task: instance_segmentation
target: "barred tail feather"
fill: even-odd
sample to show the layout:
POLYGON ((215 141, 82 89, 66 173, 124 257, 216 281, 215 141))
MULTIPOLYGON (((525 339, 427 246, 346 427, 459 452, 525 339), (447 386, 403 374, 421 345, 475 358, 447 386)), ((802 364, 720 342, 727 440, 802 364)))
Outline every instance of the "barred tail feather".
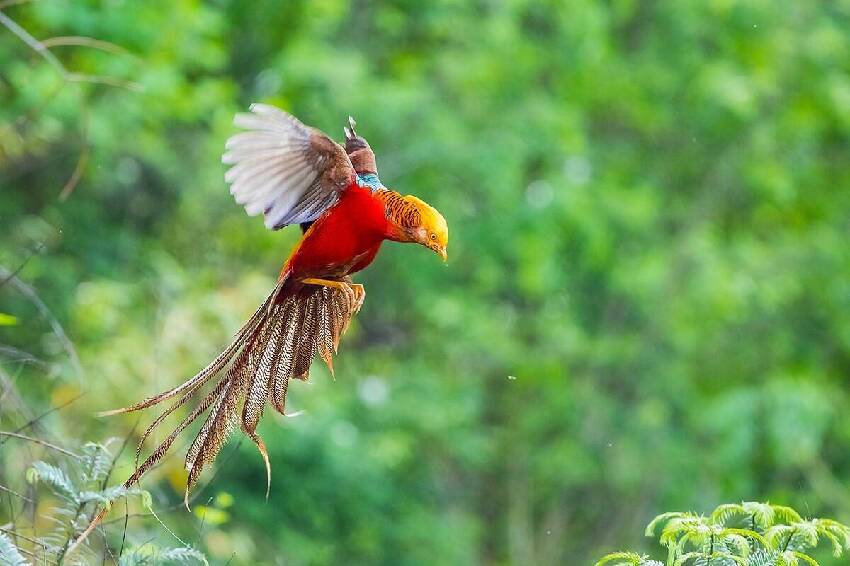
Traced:
POLYGON ((124 485, 129 486, 135 483, 164 457, 177 437, 197 419, 208 412, 204 422, 187 452, 185 466, 189 473, 185 497, 187 508, 190 490, 195 486, 203 470, 213 462, 237 424, 254 443, 263 459, 267 473, 267 496, 270 485, 270 465, 265 445, 256 430, 267 402, 283 415, 288 384, 291 378, 307 380, 312 360, 318 352, 333 374, 332 359, 340 339, 357 309, 342 290, 320 286, 292 284, 283 279, 275 288, 260 307, 235 336, 233 342, 203 370, 181 385, 128 407, 107 413, 112 414, 134 411, 154 406, 179 395, 178 399, 153 421, 142 435, 137 452, 137 468, 124 485), (214 386, 201 396, 195 407, 139 466, 138 462, 142 445, 166 418, 198 395, 204 385, 216 376, 220 376, 214 386))
POLYGON ((146 399, 127 407, 97 413, 102 417, 136 411, 148 408, 184 392, 192 393, 220 371, 231 359, 243 343, 246 336, 250 335, 256 328, 258 324, 262 319, 264 313, 275 299, 282 285, 280 283, 236 334, 230 345, 217 356, 213 361, 191 378, 180 385, 176 387, 146 399))

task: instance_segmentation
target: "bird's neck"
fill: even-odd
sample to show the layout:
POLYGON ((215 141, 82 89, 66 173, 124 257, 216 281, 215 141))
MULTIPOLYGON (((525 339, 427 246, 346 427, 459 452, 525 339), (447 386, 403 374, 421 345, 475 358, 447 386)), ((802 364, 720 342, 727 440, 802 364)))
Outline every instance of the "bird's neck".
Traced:
POLYGON ((375 192, 375 196, 383 203, 387 224, 385 238, 400 242, 408 242, 415 241, 411 232, 421 225, 421 215, 416 205, 395 191, 387 190, 380 190, 375 192))

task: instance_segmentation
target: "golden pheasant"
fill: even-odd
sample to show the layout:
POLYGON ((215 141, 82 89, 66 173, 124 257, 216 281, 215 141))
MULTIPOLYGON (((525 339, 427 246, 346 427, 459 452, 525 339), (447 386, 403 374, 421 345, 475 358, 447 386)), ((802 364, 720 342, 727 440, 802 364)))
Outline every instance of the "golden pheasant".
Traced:
POLYGON ((132 474, 125 485, 130 486, 164 456, 178 435, 203 414, 210 411, 186 455, 187 483, 185 500, 205 466, 214 460, 236 423, 257 446, 267 468, 267 494, 270 483, 270 469, 266 447, 256 431, 267 402, 283 415, 288 382, 291 378, 307 380, 312 359, 318 353, 333 373, 332 360, 341 336, 366 297, 362 286, 351 282, 350 275, 370 265, 384 240, 419 243, 447 259, 448 226, 442 215, 422 200, 386 189, 378 178, 374 155, 367 141, 356 134, 353 118, 345 129, 345 148, 315 128, 308 127, 286 112, 268 105, 252 104, 251 113, 237 114, 233 123, 247 131, 233 135, 227 142, 222 162, 231 166, 224 176, 236 201, 251 215, 263 214, 267 228, 274 230, 300 223, 304 235, 281 269, 276 286, 253 315, 236 334, 231 344, 200 372, 182 384, 133 405, 104 414, 123 413, 147 408, 173 398, 177 400, 152 422, 140 440, 139 449, 152 431, 177 409, 197 395, 199 399, 190 413, 132 474), (219 376, 207 393, 200 393, 203 386, 219 376))

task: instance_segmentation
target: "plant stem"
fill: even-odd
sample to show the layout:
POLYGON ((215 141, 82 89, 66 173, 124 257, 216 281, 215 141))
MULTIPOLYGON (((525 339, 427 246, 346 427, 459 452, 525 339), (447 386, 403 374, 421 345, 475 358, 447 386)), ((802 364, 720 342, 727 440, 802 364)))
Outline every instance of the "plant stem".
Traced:
POLYGON ((794 535, 796 534, 797 528, 795 527, 790 533, 782 549, 783 554, 787 549, 794 535))

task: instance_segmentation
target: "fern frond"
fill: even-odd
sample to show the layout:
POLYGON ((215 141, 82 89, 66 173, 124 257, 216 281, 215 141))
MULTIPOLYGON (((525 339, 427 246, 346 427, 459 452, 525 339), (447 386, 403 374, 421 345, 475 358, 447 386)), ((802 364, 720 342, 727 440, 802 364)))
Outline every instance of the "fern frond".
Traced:
POLYGON ((749 539, 747 536, 735 531, 739 529, 725 529, 722 533, 722 545, 742 558, 746 558, 749 556, 751 548, 749 539))
POLYGON ((647 526, 645 530, 645 536, 649 537, 655 535, 655 528, 660 524, 671 519, 694 516, 690 513, 674 512, 666 512, 668 513, 663 513, 655 517, 647 526))
POLYGON ((72 503, 79 503, 76 497, 77 491, 73 483, 65 472, 57 467, 42 461, 35 461, 27 472, 26 477, 27 481, 32 484, 40 481, 49 485, 56 495, 65 500, 72 503))
POLYGON ((765 549, 759 549, 748 556, 748 566, 776 566, 776 561, 778 554, 777 552, 765 549))
POLYGON ((747 542, 747 538, 757 542, 762 546, 766 548, 769 548, 768 540, 758 532, 749 529, 731 528, 727 528, 719 531, 719 536, 724 538, 735 537, 743 538, 745 543, 747 542))
POLYGON ((747 515, 751 516, 754 523, 762 529, 767 529, 775 522, 777 514, 777 507, 767 503, 750 501, 742 503, 742 507, 747 515))
POLYGON ((180 547, 176 548, 162 549, 152 544, 143 544, 132 549, 122 555, 119 561, 119 566, 150 566, 156 564, 170 563, 189 564, 201 563, 205 566, 209 566, 208 562, 204 554, 193 548, 189 547, 180 547))
POLYGON ((789 507, 754 501, 747 501, 736 504, 724 504, 717 507, 712 513, 710 517, 711 522, 725 525, 734 517, 750 518, 751 527, 757 527, 764 531, 776 523, 792 523, 802 521, 802 517, 793 509, 789 507))
POLYGON ((728 560, 739 566, 748 566, 745 559, 726 552, 716 552, 712 553, 700 552, 690 552, 680 556, 674 563, 674 566, 683 566, 693 559, 695 562, 700 559, 710 560, 717 559, 723 559, 728 560))
POLYGON ((731 518, 740 515, 748 515, 742 504, 722 504, 716 508, 709 516, 709 521, 713 524, 725 525, 731 518))
POLYGON ((635 566, 641 566, 641 563, 645 557, 631 552, 615 552, 602 557, 594 566, 602 566, 610 564, 612 566, 622 566, 626 565, 635 566))
POLYGON ((121 485, 116 485, 100 491, 83 491, 78 494, 78 498, 80 503, 96 502, 108 509, 116 501, 122 498, 134 496, 138 496, 142 499, 142 503, 145 508, 150 507, 152 502, 149 492, 137 487, 132 487, 128 488, 121 485))
POLYGON ((802 516, 797 511, 790 507, 777 505, 771 505, 777 520, 786 523, 794 523, 803 521, 802 516))
POLYGON ((21 553, 13 543, 11 539, 4 533, 0 532, 0 564, 11 566, 29 566, 29 564, 21 553))
POLYGON ((788 547, 789 550, 802 550, 818 546, 820 532, 815 521, 801 521, 792 523, 792 527, 797 529, 792 538, 788 547))
POLYGON ((800 560, 801 560, 810 566, 819 566, 819 564, 816 560, 809 556, 803 553, 796 551, 792 551, 791 553, 798 561, 798 565, 800 560))
POLYGON ((816 525, 819 533, 829 539, 833 547, 833 555, 838 558, 842 555, 844 550, 850 550, 850 527, 839 522, 829 519, 814 519, 813 521, 816 525))
POLYGON ((811 557, 799 551, 786 551, 779 554, 775 562, 776 566, 800 566, 801 561, 809 566, 819 566, 819 563, 811 557))
POLYGON ((108 448, 108 444, 114 439, 109 439, 106 443, 102 444, 90 442, 86 443, 83 447, 83 460, 84 464, 80 476, 81 482, 87 486, 92 483, 100 483, 108 477, 113 465, 112 456, 108 448))
POLYGON ((774 525, 767 529, 764 536, 768 544, 767 547, 776 550, 782 550, 782 545, 786 544, 794 534, 794 528, 790 525, 780 524, 778 525, 774 525))
POLYGON ((209 566, 208 562, 204 554, 197 550, 190 547, 182 547, 180 548, 174 548, 165 550, 160 554, 160 558, 164 561, 171 561, 186 564, 190 564, 196 562, 203 564, 205 566, 209 566))

